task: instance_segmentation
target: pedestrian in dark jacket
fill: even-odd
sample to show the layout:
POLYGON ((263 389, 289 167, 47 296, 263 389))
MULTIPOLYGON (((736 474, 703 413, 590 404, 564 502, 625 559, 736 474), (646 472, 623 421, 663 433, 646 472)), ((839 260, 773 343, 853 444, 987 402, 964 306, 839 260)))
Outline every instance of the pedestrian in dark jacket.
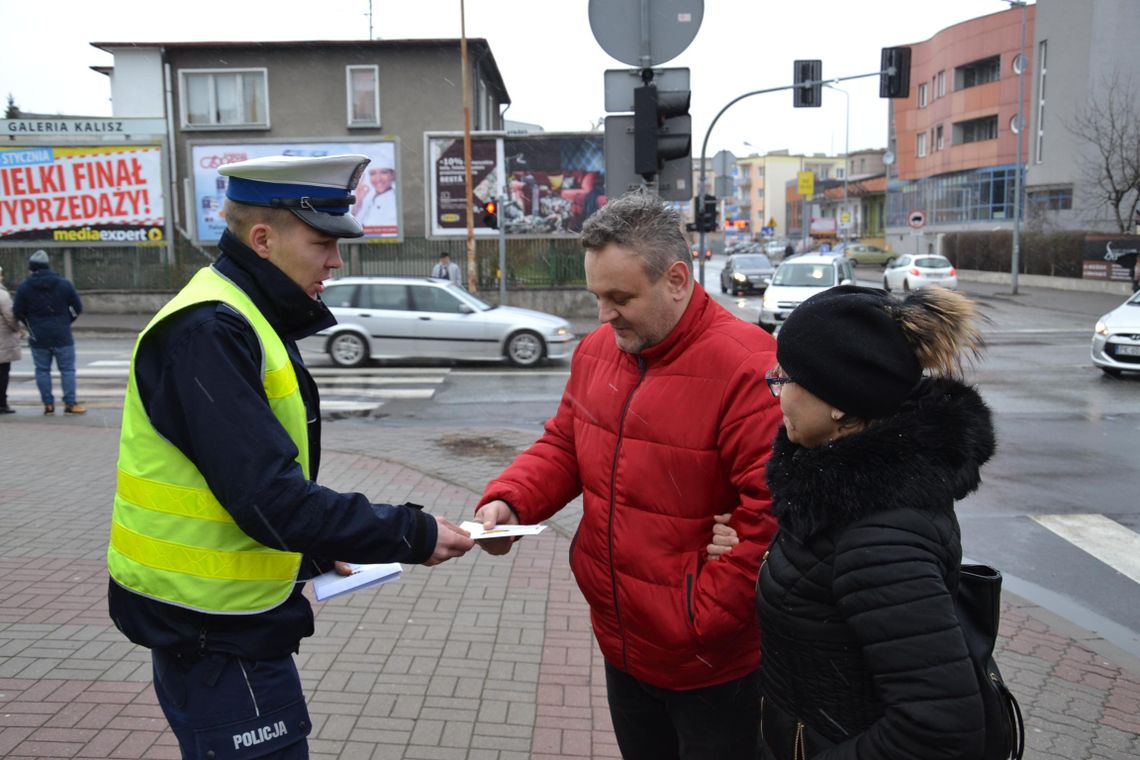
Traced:
POLYGON ((961 563, 960 533, 953 505, 980 485, 979 469, 992 455, 995 445, 990 412, 978 393, 959 380, 962 354, 978 350, 974 303, 943 288, 918 291, 899 302, 880 290, 844 286, 813 296, 794 310, 778 335, 777 366, 767 375, 771 390, 780 398, 785 424, 778 434, 767 471, 780 528, 760 573, 755 600, 762 630, 762 737, 776 760, 909 758, 971 760, 981 757, 984 732, 982 699, 954 606, 961 563))
POLYGON ((30 276, 18 286, 13 308, 16 318, 27 326, 35 370, 35 378, 46 415, 54 414, 55 408, 52 386, 51 369, 53 358, 59 370, 66 414, 84 414, 87 410, 77 401, 76 392, 75 347, 70 325, 82 312, 82 302, 72 283, 50 269, 50 259, 45 250, 38 250, 29 259, 30 276))
POLYGON ((975 390, 956 379, 962 354, 979 346, 973 303, 953 291, 933 289, 916 292, 900 303, 878 290, 843 286, 815 296, 796 309, 782 328, 770 387, 779 395, 786 425, 778 434, 767 472, 780 529, 760 574, 756 601, 762 629, 762 729, 765 742, 776 758, 978 758, 984 735, 982 701, 954 606, 961 560, 960 534, 953 503, 978 488, 981 468, 996 446, 989 410, 975 390))

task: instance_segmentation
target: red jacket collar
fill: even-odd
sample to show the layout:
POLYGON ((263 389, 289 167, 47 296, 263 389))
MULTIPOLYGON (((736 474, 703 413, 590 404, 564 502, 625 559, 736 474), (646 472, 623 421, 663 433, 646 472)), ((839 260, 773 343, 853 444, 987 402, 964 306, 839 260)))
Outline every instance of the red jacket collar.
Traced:
POLYGON ((705 318, 709 311, 710 298, 700 284, 694 282, 694 287, 688 304, 680 320, 662 342, 642 351, 639 356, 648 364, 659 364, 671 361, 681 354, 703 330, 705 318))

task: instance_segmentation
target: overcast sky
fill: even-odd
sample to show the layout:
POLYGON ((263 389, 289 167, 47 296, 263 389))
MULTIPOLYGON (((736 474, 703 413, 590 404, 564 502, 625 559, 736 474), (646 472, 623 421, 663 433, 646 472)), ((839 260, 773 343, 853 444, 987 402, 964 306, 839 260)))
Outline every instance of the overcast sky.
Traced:
MULTIPOLYGON (((368 39, 368 0, 101 0, 0 0, 0 98, 11 92, 20 108, 28 112, 111 116, 109 79, 89 67, 112 65, 112 56, 90 46, 93 41, 163 41, 368 39)), ((695 155, 716 112, 734 97, 749 91, 790 84, 794 58, 822 58, 825 78, 877 71, 881 47, 923 41, 948 25, 1010 8, 1004 0, 706 0, 703 22, 691 46, 665 66, 691 68, 695 155)), ((590 31, 587 0, 466 0, 467 36, 487 38, 513 101, 506 118, 540 124, 548 131, 586 131, 604 116, 603 71, 626 66, 604 53, 590 31)), ((784 148, 797 152, 843 153, 845 138, 845 97, 825 89, 821 109, 793 109, 790 91, 742 100, 722 117, 709 140, 709 155, 726 148, 740 156, 784 148)), ((459 37, 460 0, 371 0, 374 38, 459 37)), ((878 98, 877 78, 843 84, 850 94, 850 150, 885 146, 887 102, 878 98)))

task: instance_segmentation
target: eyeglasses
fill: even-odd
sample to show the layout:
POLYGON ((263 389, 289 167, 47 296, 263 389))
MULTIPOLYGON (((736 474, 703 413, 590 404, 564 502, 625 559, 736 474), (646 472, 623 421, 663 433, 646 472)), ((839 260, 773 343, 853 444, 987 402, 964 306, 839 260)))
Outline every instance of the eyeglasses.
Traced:
POLYGON ((773 397, 780 397, 783 385, 794 382, 792 379, 783 374, 778 365, 765 373, 765 380, 773 397))

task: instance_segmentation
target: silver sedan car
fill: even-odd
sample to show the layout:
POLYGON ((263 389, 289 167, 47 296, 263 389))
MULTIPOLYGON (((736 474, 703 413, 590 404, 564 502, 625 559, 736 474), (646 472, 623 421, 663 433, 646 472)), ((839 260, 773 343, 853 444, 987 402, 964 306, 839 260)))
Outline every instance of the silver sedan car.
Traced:
POLYGON ((360 367, 370 359, 405 358, 432 358, 491 361, 507 360, 519 367, 535 367, 544 357, 554 359, 568 357, 574 338, 569 322, 558 316, 526 309, 488 304, 447 280, 422 277, 350 277, 327 281, 321 297, 339 323, 300 342, 303 349, 327 352, 334 364, 343 367, 360 367))
POLYGON ((1117 376, 1125 371, 1140 372, 1140 292, 1136 292, 1125 303, 1102 317, 1096 322, 1091 349, 1091 356, 1093 363, 1108 375, 1117 376))

